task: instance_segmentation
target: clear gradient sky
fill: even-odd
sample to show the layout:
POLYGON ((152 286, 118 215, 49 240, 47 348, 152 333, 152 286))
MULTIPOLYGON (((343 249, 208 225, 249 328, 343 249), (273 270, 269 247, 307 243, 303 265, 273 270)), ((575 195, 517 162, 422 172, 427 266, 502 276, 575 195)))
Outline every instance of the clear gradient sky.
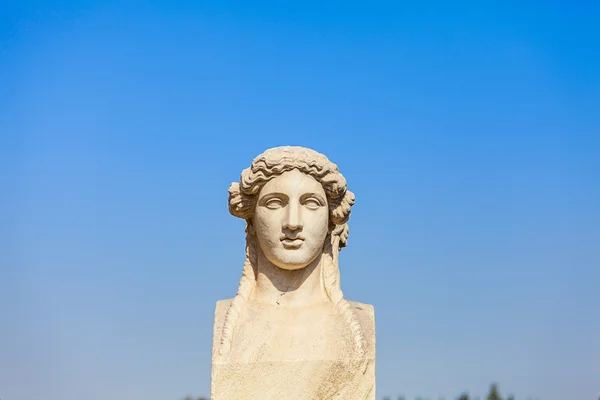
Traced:
POLYGON ((342 286, 347 298, 373 304, 377 310, 377 396, 403 394, 453 398, 465 390, 482 397, 493 380, 503 393, 546 400, 596 400, 600 394, 600 26, 600 3, 594 1, 500 2, 211 2, 18 1, 0 4, 0 392, 1 400, 177 400, 187 394, 208 394, 213 311, 216 300, 234 296, 244 259, 244 222, 227 214, 227 188, 254 157, 268 147, 290 144, 315 148, 339 165, 357 199, 350 223, 350 241, 341 254, 342 286))

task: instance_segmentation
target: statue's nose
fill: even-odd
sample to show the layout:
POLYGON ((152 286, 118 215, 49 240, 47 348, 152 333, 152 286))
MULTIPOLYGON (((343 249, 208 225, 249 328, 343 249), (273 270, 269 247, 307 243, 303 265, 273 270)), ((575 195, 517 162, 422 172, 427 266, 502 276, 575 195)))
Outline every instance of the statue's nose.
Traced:
POLYGON ((287 208, 288 208, 283 225, 283 229, 296 230, 301 229, 303 226, 302 220, 300 214, 300 210, 297 204, 290 203, 287 208))

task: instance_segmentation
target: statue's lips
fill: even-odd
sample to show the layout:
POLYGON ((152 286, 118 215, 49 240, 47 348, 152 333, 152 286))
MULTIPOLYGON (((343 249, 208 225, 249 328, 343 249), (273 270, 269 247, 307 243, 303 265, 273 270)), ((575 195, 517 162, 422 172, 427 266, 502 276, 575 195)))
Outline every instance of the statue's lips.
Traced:
POLYGON ((289 249, 296 249, 300 247, 303 243, 304 239, 302 238, 291 238, 285 237, 281 239, 282 245, 283 243, 284 248, 289 249))

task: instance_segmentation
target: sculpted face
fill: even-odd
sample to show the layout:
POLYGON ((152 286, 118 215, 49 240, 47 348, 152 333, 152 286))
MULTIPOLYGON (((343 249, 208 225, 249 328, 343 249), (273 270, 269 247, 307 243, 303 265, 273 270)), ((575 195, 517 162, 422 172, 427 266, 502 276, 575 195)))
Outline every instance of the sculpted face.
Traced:
POLYGON ((328 222, 329 214, 327 198, 322 185, 311 176, 294 169, 272 179, 265 184, 259 193, 253 220, 259 244, 266 258, 275 265, 283 269, 294 270, 303 268, 309 264, 321 254, 326 236, 328 232, 328 222))

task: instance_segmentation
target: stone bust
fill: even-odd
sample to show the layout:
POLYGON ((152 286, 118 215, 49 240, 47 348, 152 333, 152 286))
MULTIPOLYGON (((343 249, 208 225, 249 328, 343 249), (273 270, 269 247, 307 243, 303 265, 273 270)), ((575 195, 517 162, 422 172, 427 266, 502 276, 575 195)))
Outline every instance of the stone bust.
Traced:
POLYGON ((339 253, 348 241, 348 221, 355 198, 335 164, 322 154, 304 147, 286 146, 267 150, 253 160, 251 166, 242 172, 240 181, 232 183, 229 189, 229 212, 246 221, 246 255, 241 279, 235 298, 217 301, 213 337, 213 355, 211 378, 211 400, 260 399, 316 399, 375 400, 375 338, 373 306, 346 300, 340 287, 339 253))

